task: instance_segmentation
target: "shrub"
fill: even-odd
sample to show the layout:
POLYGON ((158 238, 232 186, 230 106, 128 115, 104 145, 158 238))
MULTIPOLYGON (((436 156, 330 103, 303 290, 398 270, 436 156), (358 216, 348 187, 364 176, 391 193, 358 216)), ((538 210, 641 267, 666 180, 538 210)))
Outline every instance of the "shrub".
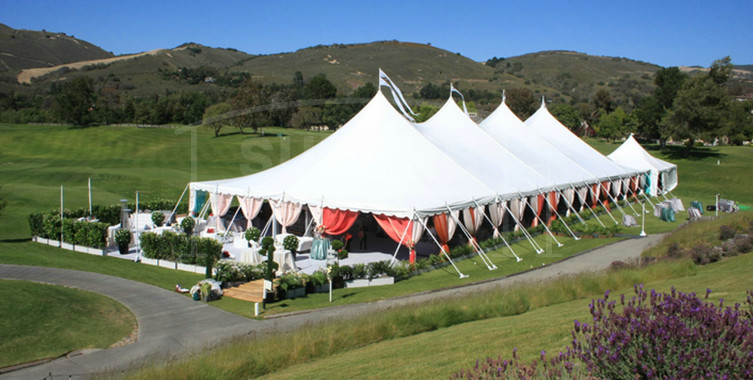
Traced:
POLYGON ((44 214, 40 213, 31 213, 28 218, 28 220, 32 236, 44 236, 44 214))
POLYGON ((751 236, 738 236, 734 241, 736 251, 740 253, 747 253, 753 251, 753 242, 751 236))
POLYGON ((339 260, 343 260, 348 258, 349 254, 349 252, 345 249, 344 248, 337 251, 337 256, 339 260))
POLYGON ((677 242, 674 242, 668 247, 667 252, 667 256, 671 258, 679 258, 685 255, 684 251, 677 242))
POLYGON ((366 270, 368 279, 372 279, 384 276, 388 276, 390 271, 390 266, 389 261, 379 261, 377 262, 372 262, 366 265, 366 270))
POLYGON ((261 233, 259 229, 255 227, 249 227, 245 232, 245 239, 249 241, 259 242, 258 241, 261 233))
POLYGON ((720 227, 719 234, 719 239, 723 241, 729 239, 734 238, 737 232, 735 228, 731 226, 723 225, 720 227))
POLYGON ((331 242, 331 248, 336 251, 343 249, 344 245, 344 243, 340 240, 336 239, 331 242))
MULTIPOLYGON (((130 230, 123 228, 121 228, 116 231, 115 235, 115 239, 116 243, 118 246, 130 244, 132 240, 132 236, 130 230)), ((150 233, 141 234, 143 235, 142 236, 150 233)), ((143 237, 141 240, 143 241, 143 237)), ((142 245, 142 249, 144 249, 142 245)))
POLYGON ((152 222, 157 226, 159 227, 163 225, 165 218, 165 214, 159 211, 157 211, 152 213, 151 218, 152 222))
POLYGON ((635 296, 626 301, 623 295, 619 303, 625 306, 617 310, 615 301, 608 301, 609 292, 589 305, 593 321, 591 325, 574 321, 572 349, 585 364, 591 374, 599 378, 750 378, 753 373, 753 323, 751 316, 753 293, 749 292, 748 310, 741 310, 739 305, 724 308, 722 300, 717 304, 700 300, 694 293, 681 293, 672 288, 671 293, 646 292, 640 284, 634 287, 635 296))
POLYGON ((182 230, 188 235, 192 235, 195 225, 195 221, 192 217, 188 216, 182 220, 180 225, 182 230))
POLYGON ((465 256, 470 255, 474 251, 472 246, 466 244, 462 244, 462 245, 452 248, 449 253, 452 258, 462 257, 465 256))
POLYGON ((283 248, 290 251, 294 253, 296 253, 298 248, 299 240, 296 236, 292 235, 289 235, 284 238, 283 243, 283 248))
POLYGON ((365 264, 356 264, 352 266, 353 270, 353 279, 362 279, 366 278, 367 273, 365 264))
POLYGON ((701 243, 694 246, 691 250, 691 256, 695 264, 699 265, 703 265, 714 262, 718 261, 721 257, 721 252, 716 251, 714 248, 707 243, 701 243))

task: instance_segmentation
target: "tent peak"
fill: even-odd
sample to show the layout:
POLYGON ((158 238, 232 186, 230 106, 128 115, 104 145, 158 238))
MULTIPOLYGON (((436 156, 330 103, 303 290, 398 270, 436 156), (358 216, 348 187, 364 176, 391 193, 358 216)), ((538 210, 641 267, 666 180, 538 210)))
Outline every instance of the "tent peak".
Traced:
POLYGON ((506 101, 506 96, 504 88, 502 91, 502 103, 503 105, 506 101))
POLYGON ((545 96, 542 95, 541 100, 541 108, 546 108, 546 105, 545 96))

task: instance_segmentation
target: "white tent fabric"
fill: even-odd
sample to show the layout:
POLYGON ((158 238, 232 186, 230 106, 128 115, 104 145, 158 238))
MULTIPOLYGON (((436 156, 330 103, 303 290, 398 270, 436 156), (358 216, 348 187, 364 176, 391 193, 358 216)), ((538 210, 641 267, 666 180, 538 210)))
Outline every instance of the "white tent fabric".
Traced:
POLYGON ((428 120, 419 124, 414 124, 415 128, 436 146, 498 193, 503 200, 537 194, 541 191, 552 191, 555 184, 550 180, 540 175, 528 165, 492 139, 469 118, 450 97, 440 110, 428 120))
POLYGON ((475 202, 487 204, 495 201, 497 191, 488 186, 426 140, 404 117, 399 114, 380 92, 352 119, 330 136, 312 148, 277 166, 252 175, 228 179, 190 183, 191 197, 200 190, 216 193, 286 201, 302 204, 402 217, 422 216, 446 212, 446 208, 459 209, 475 206, 475 202))
MULTIPOLYGON (((498 143, 506 148, 543 176, 551 179, 555 184, 571 184, 577 187, 583 185, 597 182, 599 179, 551 145, 520 120, 509 108, 504 101, 496 109, 478 125, 498 143)), ((563 190, 571 187, 566 185, 559 188, 563 190)))
POLYGON ((537 133, 540 137, 547 141, 558 150, 585 169, 594 176, 602 180, 619 178, 623 178, 631 175, 638 174, 638 171, 618 165, 597 151, 570 131, 570 130, 559 122, 547 109, 543 100, 542 104, 537 112, 525 121, 526 126, 537 133))
POLYGON ((678 185, 677 165, 671 163, 657 158, 648 153, 635 139, 631 134, 622 145, 606 157, 619 164, 640 171, 647 171, 651 179, 650 194, 655 195, 660 194, 657 190, 665 192, 673 190, 678 185), (659 179, 660 175, 663 189, 658 189, 659 179))

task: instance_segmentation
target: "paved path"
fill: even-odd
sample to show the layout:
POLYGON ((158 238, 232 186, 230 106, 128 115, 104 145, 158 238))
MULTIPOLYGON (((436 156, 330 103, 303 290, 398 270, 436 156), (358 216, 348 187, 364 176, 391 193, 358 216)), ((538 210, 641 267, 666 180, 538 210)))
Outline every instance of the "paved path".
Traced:
POLYGON ((122 303, 132 311, 138 321, 138 338, 135 343, 119 347, 63 357, 50 362, 0 375, 1 379, 41 379, 52 373, 56 378, 65 379, 70 375, 75 378, 95 373, 128 369, 154 360, 186 355, 238 336, 294 329, 303 325, 358 315, 397 306, 418 303, 477 292, 481 290, 507 286, 523 281, 541 281, 565 275, 605 269, 615 260, 630 260, 638 257, 645 248, 661 240, 662 235, 652 235, 641 239, 629 239, 577 255, 561 262, 516 275, 469 285, 420 293, 374 302, 334 307, 283 315, 276 315, 262 321, 249 319, 217 309, 174 292, 130 280, 94 273, 63 269, 0 264, 0 278, 36 281, 78 288, 106 295, 122 303))

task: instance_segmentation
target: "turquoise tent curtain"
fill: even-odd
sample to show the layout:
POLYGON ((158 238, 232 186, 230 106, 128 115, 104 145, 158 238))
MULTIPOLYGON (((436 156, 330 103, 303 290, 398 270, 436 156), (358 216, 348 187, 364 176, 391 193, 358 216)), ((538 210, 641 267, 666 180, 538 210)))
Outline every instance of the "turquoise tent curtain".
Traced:
POLYGON ((200 213, 204 206, 208 198, 208 192, 206 191, 196 191, 195 197, 196 201, 195 202, 194 208, 195 209, 191 210, 193 215, 197 215, 200 213))

